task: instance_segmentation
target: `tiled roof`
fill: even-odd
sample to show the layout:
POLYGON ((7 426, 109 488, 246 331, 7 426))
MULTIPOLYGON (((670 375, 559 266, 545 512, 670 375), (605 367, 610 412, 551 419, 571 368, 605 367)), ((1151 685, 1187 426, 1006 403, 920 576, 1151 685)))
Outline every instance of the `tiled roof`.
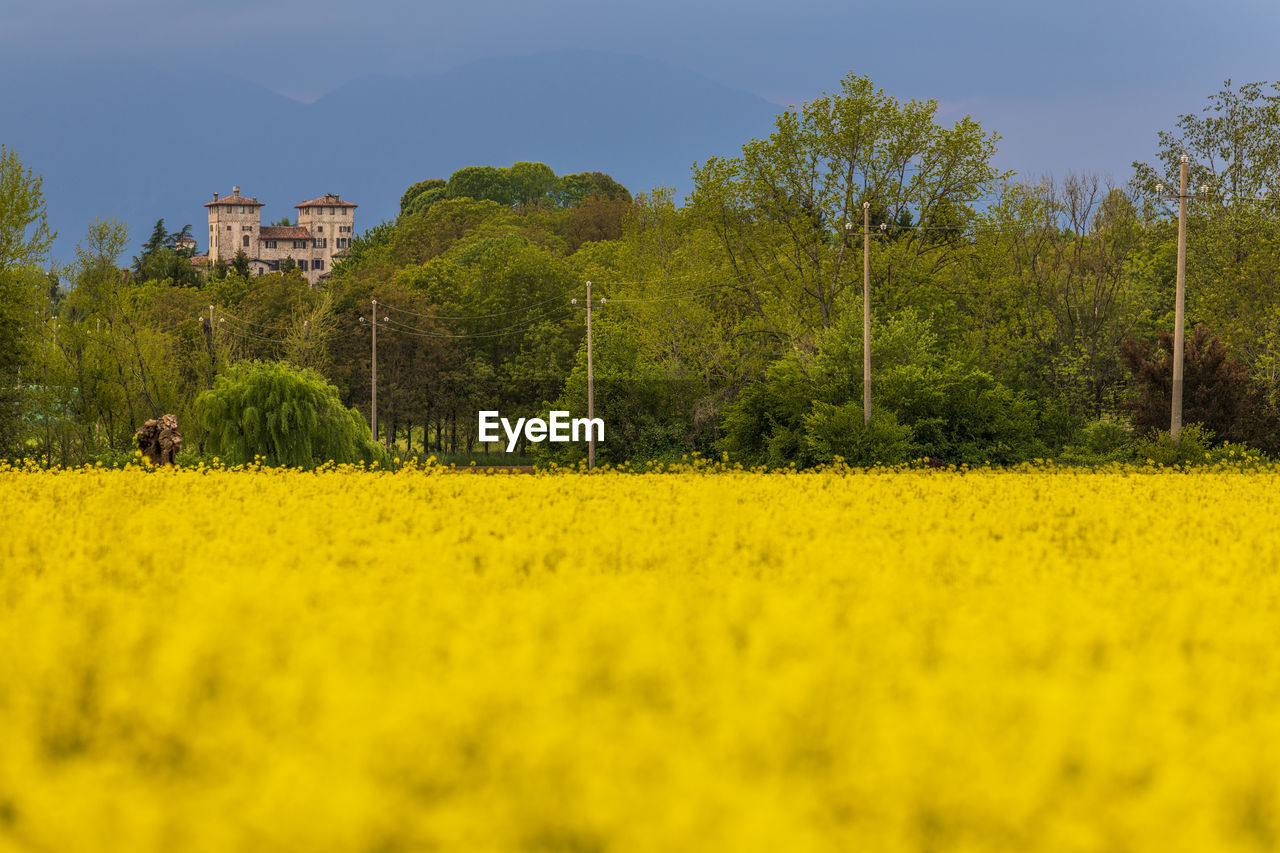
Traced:
POLYGON ((307 228, 296 226, 264 226, 259 229, 259 238, 265 240, 273 240, 312 239, 310 232, 307 228))
POLYGON ((296 208, 300 208, 314 206, 326 206, 355 208, 357 205, 348 201, 341 200, 336 194, 327 194, 327 195, 295 205, 296 208))
POLYGON ((257 206, 265 206, 254 198, 246 198, 234 193, 234 195, 221 198, 205 203, 204 206, 208 207, 220 205, 234 205, 257 206))

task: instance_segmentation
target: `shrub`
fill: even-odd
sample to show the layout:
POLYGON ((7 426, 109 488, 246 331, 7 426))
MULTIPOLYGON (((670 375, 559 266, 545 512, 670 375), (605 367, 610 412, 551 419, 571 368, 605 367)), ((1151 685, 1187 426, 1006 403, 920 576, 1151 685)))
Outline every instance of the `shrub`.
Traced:
POLYGON ((1104 464, 1110 462, 1130 461, 1134 456, 1134 437, 1128 424, 1112 419, 1099 419, 1088 424, 1078 432, 1071 443, 1063 451, 1060 461, 1078 464, 1104 464))
POLYGON ((257 361, 233 365, 216 380, 214 388, 199 395, 197 409, 208 434, 206 452, 234 465, 259 460, 268 465, 309 468, 328 461, 340 463, 388 463, 385 448, 371 440, 366 422, 357 410, 343 407, 336 388, 313 370, 296 368, 286 363, 257 361))
POLYGON ((832 463, 838 458, 852 465, 869 466, 877 463, 892 465, 908 461, 915 450, 910 427, 899 424, 891 412, 881 409, 873 409, 869 425, 864 419, 860 402, 851 402, 840 406, 816 401, 813 411, 804 418, 805 426, 804 440, 815 462, 832 463))

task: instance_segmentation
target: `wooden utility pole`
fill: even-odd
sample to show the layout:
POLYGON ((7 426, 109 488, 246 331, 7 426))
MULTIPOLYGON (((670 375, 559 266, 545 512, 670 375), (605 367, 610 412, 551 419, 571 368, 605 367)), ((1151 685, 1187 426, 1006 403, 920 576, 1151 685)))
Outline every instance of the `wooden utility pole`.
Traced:
MULTIPOLYGON (((1156 184, 1157 198, 1164 200, 1178 200, 1177 263, 1175 305, 1175 322, 1172 359, 1173 365, 1171 396, 1171 419, 1170 434, 1173 441, 1178 442, 1182 426, 1185 346, 1184 341, 1185 309, 1187 201, 1195 196, 1188 195, 1189 157, 1182 154, 1180 169, 1180 184, 1177 196, 1165 196, 1163 184, 1156 184)), ((1199 198, 1206 198, 1211 190, 1209 185, 1201 185, 1199 198)))
MULTIPOLYGON (((587 385, 588 397, 587 404, 589 421, 594 419, 594 379, 593 356, 592 321, 592 283, 589 279, 586 283, 586 316, 587 338, 587 385)), ((594 429, 588 424, 588 469, 594 469, 595 461, 595 448, 594 429)))
POLYGON ((372 439, 376 442, 378 438, 377 413, 377 350, 376 346, 377 340, 376 330, 377 326, 377 301, 373 298, 372 303, 373 314, 371 318, 372 334, 371 379, 371 429, 372 439))
POLYGON ((1170 432, 1172 441, 1178 444, 1182 423, 1182 413, 1184 352, 1184 320, 1186 241, 1186 212, 1189 157, 1185 154, 1181 156, 1177 248, 1177 262, 1175 316, 1172 389, 1171 423, 1170 432))
POLYGON ((864 291, 863 295, 864 321, 863 397, 864 423, 869 425, 871 416, 870 367, 870 304, 869 300, 870 276, 869 251, 870 251, 869 202, 863 202, 864 222, 864 291))
POLYGON ((216 359, 213 335, 214 311, 214 307, 211 303, 209 307, 209 316, 207 324, 201 323, 206 326, 204 330, 207 349, 210 357, 210 371, 208 383, 210 389, 214 388, 214 381, 216 373, 216 359))

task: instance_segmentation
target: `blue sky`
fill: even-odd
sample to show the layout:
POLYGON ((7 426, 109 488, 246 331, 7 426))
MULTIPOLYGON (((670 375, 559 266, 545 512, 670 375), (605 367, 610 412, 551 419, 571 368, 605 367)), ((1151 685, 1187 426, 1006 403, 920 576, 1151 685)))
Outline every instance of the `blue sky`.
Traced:
POLYGON ((970 115, 1004 136, 1000 165, 1025 175, 1090 170, 1127 178, 1130 160, 1150 158, 1158 129, 1171 127, 1179 113, 1199 110, 1227 77, 1239 82, 1277 78, 1274 43, 1280 34, 1280 4, 1263 0, 1227 0, 1214 5, 1186 2, 1014 2, 847 2, 796 0, 787 4, 757 0, 651 0, 623 3, 594 0, 490 0, 468 3, 409 0, 222 0, 215 4, 146 0, 0 0, 0 55, 33 69, 52 62, 71 69, 141 59, 220 70, 308 101, 362 74, 436 72, 481 58, 575 48, 636 54, 686 68, 785 106, 833 89, 847 71, 863 73, 896 97, 938 98, 943 119, 970 115))

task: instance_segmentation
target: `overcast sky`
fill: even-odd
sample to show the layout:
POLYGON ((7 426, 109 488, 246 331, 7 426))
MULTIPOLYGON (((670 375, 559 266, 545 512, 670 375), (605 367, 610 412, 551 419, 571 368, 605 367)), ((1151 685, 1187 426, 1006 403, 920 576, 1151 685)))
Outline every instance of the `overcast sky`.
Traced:
POLYGON ((1279 79, 1275 45, 1280 32, 1280 5, 1273 0, 1227 0, 1215 3, 1079 0, 1073 3, 1014 0, 837 2, 833 0, 649 0, 614 4, 600 0, 484 0, 466 3, 423 0, 227 0, 207 4, 168 0, 0 0, 0 53, 35 70, 54 62, 72 69, 145 57, 228 72, 306 101, 365 73, 430 73, 482 58, 576 48, 637 54, 689 69, 786 106, 836 88, 842 75, 855 70, 896 96, 938 98, 944 119, 968 114, 1004 136, 1001 164, 1025 174, 1095 169, 1126 179, 1130 160, 1151 156, 1157 130, 1170 127, 1181 112, 1198 111, 1227 77, 1237 82, 1279 79))

